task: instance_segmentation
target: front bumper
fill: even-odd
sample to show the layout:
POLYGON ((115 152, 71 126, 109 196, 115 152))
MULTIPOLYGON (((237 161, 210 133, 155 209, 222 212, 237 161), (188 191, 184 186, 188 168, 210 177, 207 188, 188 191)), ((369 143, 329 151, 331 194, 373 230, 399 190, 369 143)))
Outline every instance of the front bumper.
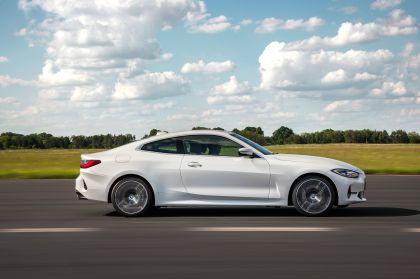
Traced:
POLYGON ((365 197, 366 183, 366 177, 363 173, 357 179, 347 178, 340 178, 338 190, 338 205, 346 205, 368 201, 365 197))

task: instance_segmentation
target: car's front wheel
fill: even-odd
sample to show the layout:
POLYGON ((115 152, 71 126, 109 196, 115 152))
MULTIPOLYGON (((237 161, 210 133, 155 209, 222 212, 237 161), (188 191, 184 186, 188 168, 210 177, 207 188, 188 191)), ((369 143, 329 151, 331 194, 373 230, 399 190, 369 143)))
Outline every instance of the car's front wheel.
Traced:
POLYGON ((334 187, 329 181, 324 178, 320 176, 308 176, 304 177, 297 182, 292 194, 292 198, 293 204, 298 212, 307 216, 319 216, 327 214, 331 209, 334 203, 335 196, 334 187))
POLYGON ((135 177, 127 177, 117 182, 117 183, 112 190, 111 196, 111 200, 114 207, 116 211, 123 215, 128 217, 144 215, 150 208, 152 204, 153 196, 152 192, 149 185, 143 180, 139 178, 135 177))

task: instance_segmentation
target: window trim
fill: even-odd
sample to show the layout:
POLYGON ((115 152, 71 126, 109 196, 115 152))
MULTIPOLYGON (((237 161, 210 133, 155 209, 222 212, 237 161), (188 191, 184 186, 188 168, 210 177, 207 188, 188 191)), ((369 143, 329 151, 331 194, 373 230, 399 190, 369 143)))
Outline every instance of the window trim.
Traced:
POLYGON ((182 155, 201 156, 222 157, 239 158, 241 157, 222 155, 217 155, 195 154, 186 154, 185 151, 185 146, 184 149, 184 153, 166 153, 154 151, 144 150, 142 149, 144 145, 158 141, 168 139, 177 139, 189 136, 216 136, 224 138, 238 144, 243 147, 250 148, 254 151, 254 155, 253 159, 263 158, 264 157, 260 155, 260 152, 237 138, 232 136, 228 133, 225 135, 206 134, 202 134, 180 135, 179 136, 163 138, 161 139, 151 140, 147 142, 143 143, 139 145, 135 148, 136 151, 149 152, 162 154, 173 155, 182 155))

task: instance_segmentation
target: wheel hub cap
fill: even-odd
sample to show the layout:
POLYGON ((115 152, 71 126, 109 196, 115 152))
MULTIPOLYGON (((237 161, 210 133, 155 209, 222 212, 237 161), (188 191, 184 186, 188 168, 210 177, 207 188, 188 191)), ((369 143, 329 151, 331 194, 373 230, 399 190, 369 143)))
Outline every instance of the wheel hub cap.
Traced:
POLYGON ((309 179, 304 181, 298 185, 297 194, 297 202, 299 207, 306 212, 313 214, 317 214, 321 213, 328 208, 332 201, 332 194, 330 189, 324 181, 317 179, 309 179))
POLYGON ((147 191, 144 185, 139 182, 135 180, 130 180, 128 181, 124 181, 123 184, 116 186, 117 187, 114 198, 115 198, 116 204, 120 210, 128 214, 136 214, 142 211, 146 205, 148 200, 148 196, 147 191))

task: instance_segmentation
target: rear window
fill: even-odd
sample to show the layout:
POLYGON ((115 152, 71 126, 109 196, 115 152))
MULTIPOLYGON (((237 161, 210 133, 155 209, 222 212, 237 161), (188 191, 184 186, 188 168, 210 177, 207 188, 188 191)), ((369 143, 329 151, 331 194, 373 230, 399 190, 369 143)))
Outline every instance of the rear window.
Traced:
POLYGON ((162 153, 177 154, 184 154, 183 145, 181 140, 179 139, 172 138, 168 139, 165 139, 145 144, 141 149, 142 150, 156 152, 162 153))

